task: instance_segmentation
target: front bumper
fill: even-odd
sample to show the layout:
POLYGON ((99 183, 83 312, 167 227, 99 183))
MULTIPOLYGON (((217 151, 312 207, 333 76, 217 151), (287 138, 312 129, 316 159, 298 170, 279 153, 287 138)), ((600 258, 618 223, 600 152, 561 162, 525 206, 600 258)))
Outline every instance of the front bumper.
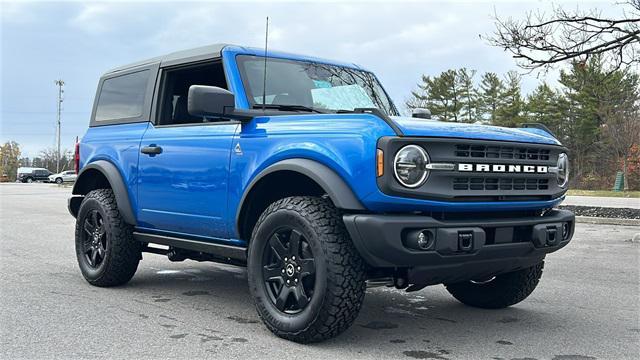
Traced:
POLYGON ((395 215, 361 214, 344 215, 344 222, 355 245, 361 255, 369 265, 375 268, 407 268, 409 281, 413 284, 431 284, 484 279, 502 273, 513 271, 531 266, 543 260, 546 254, 556 251, 569 243, 574 233, 575 217, 573 213, 563 210, 553 210, 542 216, 444 221, 421 215, 395 215), (423 241, 419 246, 417 240, 420 233, 424 233, 423 241))

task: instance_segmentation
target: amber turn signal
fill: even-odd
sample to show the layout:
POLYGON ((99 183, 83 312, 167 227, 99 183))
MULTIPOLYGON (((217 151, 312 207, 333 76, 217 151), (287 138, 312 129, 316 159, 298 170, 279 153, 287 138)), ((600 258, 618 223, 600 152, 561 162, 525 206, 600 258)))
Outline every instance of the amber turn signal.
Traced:
POLYGON ((382 150, 378 149, 377 150, 377 157, 376 161, 377 167, 376 165, 377 171, 377 176, 379 177, 383 175, 384 173, 384 154, 382 150))

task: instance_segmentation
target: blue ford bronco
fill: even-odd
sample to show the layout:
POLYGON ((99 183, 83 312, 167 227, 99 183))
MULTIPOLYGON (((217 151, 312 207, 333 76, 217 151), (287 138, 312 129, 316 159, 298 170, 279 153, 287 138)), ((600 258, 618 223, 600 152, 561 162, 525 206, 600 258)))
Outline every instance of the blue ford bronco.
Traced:
POLYGON ((504 308, 524 300, 538 284, 546 255, 567 245, 574 233, 574 214, 553 208, 564 199, 568 181, 568 152, 546 128, 529 124, 517 129, 433 121, 425 108, 414 112, 412 117, 402 117, 374 74, 357 65, 230 45, 214 45, 178 52, 113 69, 100 78, 88 130, 76 147, 76 168, 80 171, 67 207, 76 220, 76 253, 82 275, 92 285, 104 287, 121 285, 132 279, 144 252, 165 255, 172 261, 211 261, 246 266, 250 291, 260 318, 275 335, 301 343, 325 340, 342 332, 354 322, 362 305, 367 285, 391 286, 411 292, 440 283, 460 302, 478 308, 504 308))

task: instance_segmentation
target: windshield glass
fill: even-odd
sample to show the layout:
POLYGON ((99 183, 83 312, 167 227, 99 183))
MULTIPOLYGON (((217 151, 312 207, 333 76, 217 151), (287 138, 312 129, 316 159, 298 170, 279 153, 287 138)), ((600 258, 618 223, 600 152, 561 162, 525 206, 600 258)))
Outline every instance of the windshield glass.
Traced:
MULTIPOLYGON (((289 105, 302 106, 322 110, 353 110, 357 108, 377 108, 388 115, 398 115, 397 111, 373 74, 360 70, 333 65, 283 59, 267 58, 267 71, 265 105, 289 105)), ((249 102, 252 107, 263 105, 264 63, 264 57, 242 55, 237 58, 239 67, 249 102)))

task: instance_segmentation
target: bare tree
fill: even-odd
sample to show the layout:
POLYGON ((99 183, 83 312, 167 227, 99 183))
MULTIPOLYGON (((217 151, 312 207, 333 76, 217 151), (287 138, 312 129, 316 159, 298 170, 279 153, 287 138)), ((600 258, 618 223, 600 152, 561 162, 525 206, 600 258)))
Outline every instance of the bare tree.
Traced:
POLYGON ((521 68, 532 70, 540 68, 548 68, 565 61, 584 63, 591 55, 605 55, 607 63, 614 64, 614 69, 618 69, 624 65, 640 64, 640 0, 629 0, 618 5, 625 7, 620 19, 602 17, 601 12, 597 10, 579 11, 572 12, 556 6, 550 15, 539 12, 529 12, 524 20, 510 19, 502 20, 495 16, 496 32, 487 39, 491 45, 503 48, 512 54, 521 68))

